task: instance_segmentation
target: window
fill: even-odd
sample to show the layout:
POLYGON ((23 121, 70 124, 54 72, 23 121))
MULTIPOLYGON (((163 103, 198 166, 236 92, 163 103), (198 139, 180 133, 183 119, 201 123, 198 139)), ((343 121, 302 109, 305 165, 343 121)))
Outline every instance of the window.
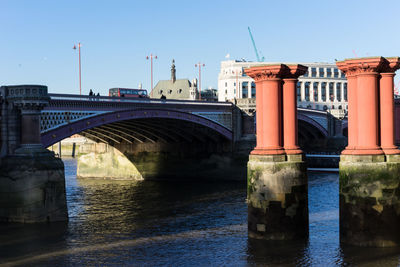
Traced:
POLYGON ((246 87, 242 87, 242 98, 248 98, 248 88, 246 87))
POLYGON ((242 98, 248 98, 248 82, 243 82, 242 85, 242 98))
POLYGON ((329 97, 330 101, 333 101, 334 99, 334 84, 332 83, 328 83, 329 85, 329 97))
POLYGON ((331 77, 332 75, 331 68, 327 68, 327 77, 331 77))
POLYGON ((225 82, 225 87, 227 87, 227 82, 225 82))
POLYGON ((251 85, 251 98, 255 98, 256 96, 256 89, 255 82, 252 82, 251 85))
POLYGON ((334 77, 337 78, 338 78, 339 74, 338 69, 335 68, 334 71, 334 77))
POLYGON ((322 87, 321 89, 321 93, 322 101, 324 101, 325 103, 326 99, 326 84, 328 83, 324 82, 323 82, 321 86, 322 87))
POLYGON ((301 101, 301 82, 297 82, 296 88, 297 94, 297 101, 301 101))
POLYGON ((312 77, 316 77, 316 68, 311 68, 311 75, 312 77))
POLYGON ((168 92, 168 94, 171 94, 172 92, 171 88, 168 92))
POLYGON ((324 72, 324 68, 319 68, 319 77, 324 77, 325 73, 324 72))
POLYGON ((161 90, 160 89, 159 94, 163 94, 163 90, 161 90))
POLYGON ((336 89, 337 99, 339 101, 341 101, 341 83, 337 83, 336 85, 336 89))
POLYGON ((347 101, 348 101, 347 96, 347 83, 344 83, 344 100, 347 101))
POLYGON ((178 89, 178 93, 181 94, 182 93, 182 89, 178 89))
POLYGON ((306 101, 310 101, 310 82, 306 82, 305 85, 305 99, 306 101))
POLYGON ((313 100, 311 101, 318 101, 318 84, 319 83, 315 82, 313 88, 313 100))

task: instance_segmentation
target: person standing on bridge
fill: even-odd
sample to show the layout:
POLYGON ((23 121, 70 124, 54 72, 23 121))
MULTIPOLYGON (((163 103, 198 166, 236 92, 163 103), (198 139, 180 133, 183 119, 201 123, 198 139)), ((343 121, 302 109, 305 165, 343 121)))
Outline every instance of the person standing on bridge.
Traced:
POLYGON ((93 93, 92 89, 90 89, 89 94, 89 100, 91 100, 93 95, 95 94, 93 93))

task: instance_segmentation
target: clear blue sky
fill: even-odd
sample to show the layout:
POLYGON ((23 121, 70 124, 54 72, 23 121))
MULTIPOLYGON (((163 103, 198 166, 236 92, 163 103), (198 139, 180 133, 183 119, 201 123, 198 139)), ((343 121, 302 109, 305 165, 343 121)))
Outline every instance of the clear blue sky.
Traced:
POLYGON ((277 1, 256 0, 250 1, 221 0, 183 1, 110 1, 69 0, 65 1, 0 0, 0 85, 21 84, 45 84, 52 93, 79 93, 78 80, 78 52, 72 49, 74 44, 82 42, 82 85, 85 95, 91 87, 104 96, 111 87, 136 87, 141 82, 146 89, 150 89, 150 62, 145 59, 146 55, 155 54, 159 57, 154 63, 154 85, 159 80, 170 78, 170 66, 172 58, 176 60, 177 78, 196 78, 199 72, 193 65, 200 61, 206 65, 202 72, 202 88, 212 86, 216 89, 220 63, 228 52, 235 59, 255 60, 255 55, 247 29, 251 27, 258 48, 268 61, 330 62, 354 56, 353 50, 360 56, 400 56, 400 42, 399 27, 400 1, 368 1, 364 0, 328 1, 277 1))

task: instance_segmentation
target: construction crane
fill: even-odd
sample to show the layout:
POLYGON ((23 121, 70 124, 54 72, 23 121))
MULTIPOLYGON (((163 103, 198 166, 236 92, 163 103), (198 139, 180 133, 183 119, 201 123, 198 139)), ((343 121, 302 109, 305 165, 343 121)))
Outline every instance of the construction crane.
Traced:
MULTIPOLYGON (((248 29, 252 43, 256 54, 257 60, 259 62, 264 62, 264 56, 261 57, 261 59, 258 53, 254 39, 251 32, 250 27, 248 27, 248 29)), ((261 55, 261 52, 260 53, 261 55)))

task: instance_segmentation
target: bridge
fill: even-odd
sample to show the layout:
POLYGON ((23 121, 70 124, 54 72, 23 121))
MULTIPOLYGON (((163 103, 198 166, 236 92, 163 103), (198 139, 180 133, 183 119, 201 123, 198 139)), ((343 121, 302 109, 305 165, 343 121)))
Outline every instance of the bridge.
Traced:
MULTIPOLYGON (((85 96, 65 94, 49 94, 50 100, 48 105, 43 108, 40 117, 41 143, 47 147, 65 138, 78 133, 97 142, 101 142, 112 145, 124 142, 130 143, 135 142, 142 143, 147 142, 154 143, 159 140, 163 142, 195 141, 206 142, 222 138, 234 142, 239 140, 246 132, 255 133, 251 126, 254 121, 250 120, 250 126, 243 124, 243 114, 238 110, 236 105, 229 102, 205 102, 185 100, 135 99, 100 96, 85 96)), ((342 130, 336 119, 327 112, 323 111, 299 108, 298 112, 300 140, 309 141, 313 139, 321 139, 340 134, 342 130)))

